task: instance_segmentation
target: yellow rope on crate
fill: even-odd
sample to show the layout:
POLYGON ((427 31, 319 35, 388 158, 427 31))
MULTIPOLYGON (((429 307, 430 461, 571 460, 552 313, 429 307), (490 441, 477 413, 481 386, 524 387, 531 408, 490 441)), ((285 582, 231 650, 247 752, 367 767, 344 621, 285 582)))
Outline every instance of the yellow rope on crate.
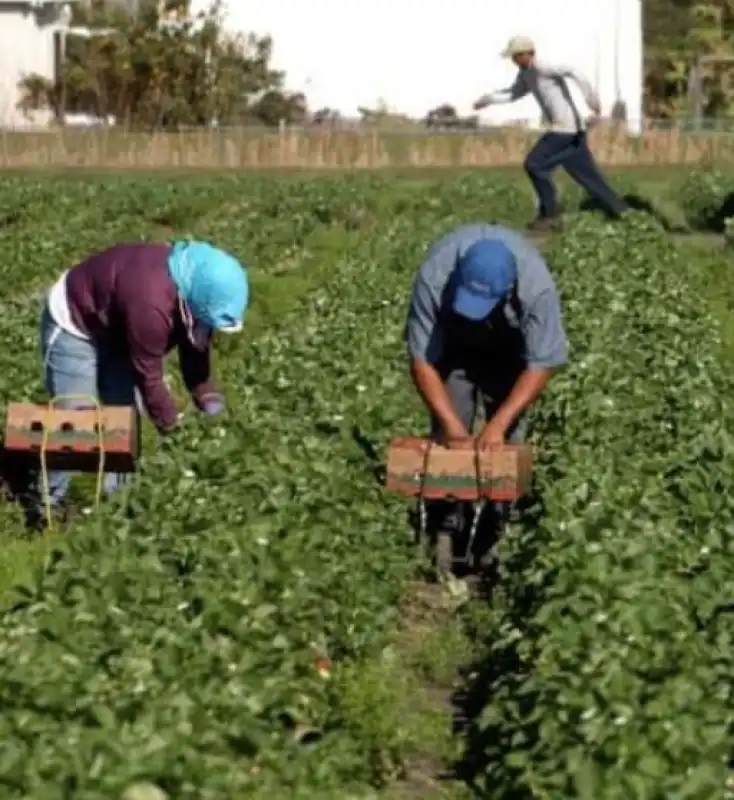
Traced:
POLYGON ((95 500, 95 508, 99 508, 103 490, 105 467, 105 452, 102 407, 96 397, 89 395, 59 395, 49 401, 43 420, 43 433, 40 451, 41 480, 46 520, 49 531, 53 529, 53 517, 50 494, 47 460, 50 414, 55 410, 59 402, 67 401, 82 402, 93 406, 96 413, 96 422, 99 454, 95 500))

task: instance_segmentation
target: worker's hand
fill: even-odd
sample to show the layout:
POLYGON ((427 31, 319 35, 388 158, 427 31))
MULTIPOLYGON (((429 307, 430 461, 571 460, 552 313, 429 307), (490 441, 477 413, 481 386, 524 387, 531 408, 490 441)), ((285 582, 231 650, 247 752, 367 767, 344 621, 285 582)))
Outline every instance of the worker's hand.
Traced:
POLYGON ((491 105, 492 101, 491 95, 485 94, 480 97, 473 105, 473 110, 481 110, 491 105))
POLYGON ((472 441, 469 433, 464 427, 462 423, 457 419, 449 426, 444 426, 441 436, 441 444, 452 449, 461 449, 467 446, 467 442, 472 441))
POLYGON ((222 395, 215 393, 205 395, 198 399, 198 404, 201 411, 206 414, 211 416, 215 416, 223 412, 225 408, 225 401, 222 395))
POLYGON ((177 414, 176 422, 172 425, 166 428, 159 427, 158 432, 161 437, 161 441, 164 445, 165 448, 175 448, 179 440, 178 434, 182 431, 183 426, 184 416, 182 412, 177 414))
POLYGON ((486 425, 477 440, 477 447, 480 449, 489 449, 504 444, 507 432, 503 422, 493 417, 486 425))

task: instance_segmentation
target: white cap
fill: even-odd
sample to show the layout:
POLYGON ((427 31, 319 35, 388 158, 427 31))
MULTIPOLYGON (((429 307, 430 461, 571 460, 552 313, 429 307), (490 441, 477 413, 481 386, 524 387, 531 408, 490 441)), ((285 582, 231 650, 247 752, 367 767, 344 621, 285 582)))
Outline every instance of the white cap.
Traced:
POLYGON ((528 36, 519 35, 517 36, 513 36, 508 42, 505 48, 501 54, 502 58, 509 58, 515 55, 523 53, 530 53, 535 51, 535 42, 528 36))

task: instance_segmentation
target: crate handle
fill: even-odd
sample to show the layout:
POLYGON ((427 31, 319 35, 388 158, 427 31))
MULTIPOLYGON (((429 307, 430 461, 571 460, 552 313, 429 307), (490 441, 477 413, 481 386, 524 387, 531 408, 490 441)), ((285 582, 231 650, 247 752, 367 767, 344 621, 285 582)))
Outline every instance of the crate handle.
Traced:
MULTIPOLYGON (((466 551, 464 558, 465 563, 470 564, 472 551, 478 528, 478 523, 485 506, 485 500, 481 494, 482 483, 481 470, 480 447, 475 439, 473 449, 476 485, 477 489, 477 501, 474 507, 473 519, 466 551)), ((419 507, 421 536, 425 535, 427 527, 427 512, 424 495, 426 479, 430 462, 430 456, 435 443, 431 438, 425 450, 422 473, 422 478, 419 491, 419 507)))
MULTIPOLYGON (((96 413, 95 431, 98 435, 98 450, 99 454, 95 502, 95 508, 99 508, 103 489, 105 468, 104 428, 103 423, 102 408, 97 398, 90 395, 80 395, 69 394, 65 395, 59 395, 49 400, 46 410, 47 415, 55 411, 59 402, 68 401, 83 402, 92 406, 96 413)), ((53 529, 53 517, 51 503, 47 462, 47 453, 49 434, 48 418, 44 417, 41 423, 43 434, 40 450, 41 480, 46 519, 49 531, 53 529)), ((69 430, 63 424, 62 429, 69 430)))

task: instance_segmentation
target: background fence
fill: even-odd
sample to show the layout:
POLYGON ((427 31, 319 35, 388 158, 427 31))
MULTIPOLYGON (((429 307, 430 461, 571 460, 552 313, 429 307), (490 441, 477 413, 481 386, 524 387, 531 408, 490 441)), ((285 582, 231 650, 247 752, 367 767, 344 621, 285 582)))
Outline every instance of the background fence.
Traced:
MULTIPOLYGON (((350 169, 519 166, 538 133, 523 127, 480 128, 475 130, 429 129, 419 126, 365 126, 342 124, 335 126, 286 127, 279 129, 252 127, 222 129, 202 128, 174 132, 135 132, 116 127, 71 127, 41 130, 7 130, 0 133, 0 168, 64 168, 75 167, 125 169, 175 168, 298 169, 350 169)), ((734 119, 696 121, 690 120, 648 121, 639 135, 630 135, 622 124, 601 123, 590 131, 590 140, 599 162, 611 166, 628 166, 734 164, 734 119)))

